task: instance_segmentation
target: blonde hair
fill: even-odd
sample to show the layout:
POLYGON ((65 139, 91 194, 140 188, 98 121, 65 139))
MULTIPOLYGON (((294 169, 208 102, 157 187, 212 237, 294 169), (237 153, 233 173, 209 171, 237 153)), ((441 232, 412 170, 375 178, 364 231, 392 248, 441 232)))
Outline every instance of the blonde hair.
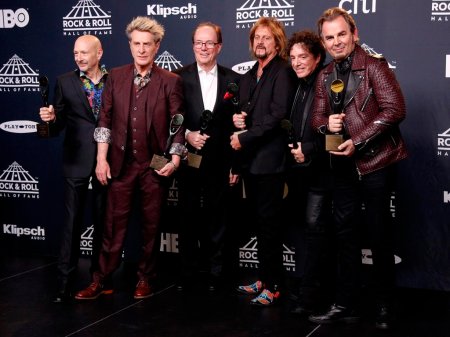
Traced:
POLYGON ((138 16, 133 19, 127 26, 125 32, 127 36, 128 40, 131 40, 131 33, 135 30, 151 33, 154 37, 154 42, 156 43, 161 41, 164 36, 165 31, 163 26, 153 19, 143 16, 138 16))

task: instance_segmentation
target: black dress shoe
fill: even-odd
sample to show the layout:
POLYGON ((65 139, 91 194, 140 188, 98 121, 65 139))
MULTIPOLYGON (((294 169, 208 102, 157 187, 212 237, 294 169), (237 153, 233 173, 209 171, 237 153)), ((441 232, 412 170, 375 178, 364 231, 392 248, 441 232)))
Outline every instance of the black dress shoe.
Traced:
POLYGON ((309 321, 319 324, 328 324, 340 322, 351 323, 356 323, 359 321, 359 317, 354 310, 346 307, 340 306, 336 304, 333 304, 328 311, 323 314, 309 316, 309 321))
POLYGON ((375 325, 377 329, 387 330, 391 328, 393 323, 393 319, 391 309, 387 306, 381 306, 378 310, 375 325))

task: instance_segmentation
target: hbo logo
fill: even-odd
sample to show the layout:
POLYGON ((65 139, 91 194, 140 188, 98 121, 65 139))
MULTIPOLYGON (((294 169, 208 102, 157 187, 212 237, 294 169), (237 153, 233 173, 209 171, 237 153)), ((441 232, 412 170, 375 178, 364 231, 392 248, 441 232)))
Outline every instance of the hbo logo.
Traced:
POLYGON ((23 8, 19 8, 14 12, 13 10, 7 9, 0 10, 0 28, 13 28, 15 25, 22 28, 26 26, 28 24, 29 20, 29 15, 27 11, 23 8))

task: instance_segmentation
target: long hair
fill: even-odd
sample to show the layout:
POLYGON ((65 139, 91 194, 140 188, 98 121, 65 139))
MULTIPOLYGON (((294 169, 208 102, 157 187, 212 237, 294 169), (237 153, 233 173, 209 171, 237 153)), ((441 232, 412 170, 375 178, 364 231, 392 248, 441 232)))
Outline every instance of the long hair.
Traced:
POLYGON ((282 58, 287 60, 287 52, 286 48, 287 44, 287 39, 285 31, 282 23, 273 17, 260 17, 253 27, 251 28, 249 38, 249 42, 250 52, 253 53, 253 44, 256 30, 262 26, 267 27, 271 31, 274 36, 275 41, 277 49, 277 54, 282 58))

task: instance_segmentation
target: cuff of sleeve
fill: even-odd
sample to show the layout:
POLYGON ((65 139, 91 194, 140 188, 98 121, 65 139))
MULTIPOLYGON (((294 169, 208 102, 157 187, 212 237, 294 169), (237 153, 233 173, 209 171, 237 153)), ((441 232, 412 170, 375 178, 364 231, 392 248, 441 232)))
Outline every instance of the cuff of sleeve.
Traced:
POLYGON ((107 128, 101 127, 97 127, 94 132, 94 140, 99 143, 110 143, 111 141, 111 130, 107 128))
POLYGON ((178 143, 173 143, 169 151, 169 154, 173 154, 178 155, 183 159, 187 157, 188 150, 187 149, 185 146, 185 145, 178 143))

